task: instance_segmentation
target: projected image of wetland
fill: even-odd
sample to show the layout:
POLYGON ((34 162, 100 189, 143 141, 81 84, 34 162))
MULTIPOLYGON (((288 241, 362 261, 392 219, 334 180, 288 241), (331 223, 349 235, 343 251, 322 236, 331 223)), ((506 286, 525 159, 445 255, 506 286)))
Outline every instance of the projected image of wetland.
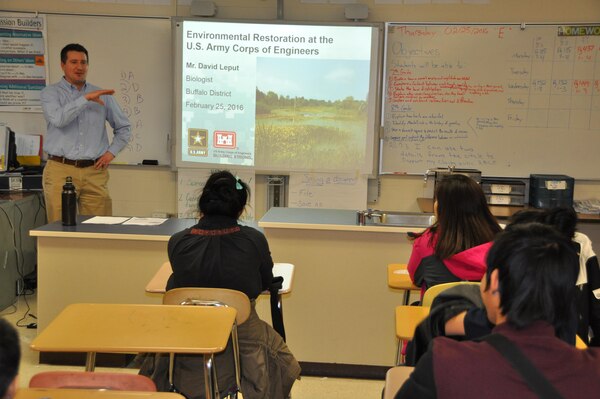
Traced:
POLYGON ((317 60, 258 58, 257 64, 256 114, 255 133, 255 164, 257 168, 292 170, 323 169, 349 169, 360 168, 364 162, 368 115, 367 98, 369 79, 369 63, 365 61, 331 60, 317 60))

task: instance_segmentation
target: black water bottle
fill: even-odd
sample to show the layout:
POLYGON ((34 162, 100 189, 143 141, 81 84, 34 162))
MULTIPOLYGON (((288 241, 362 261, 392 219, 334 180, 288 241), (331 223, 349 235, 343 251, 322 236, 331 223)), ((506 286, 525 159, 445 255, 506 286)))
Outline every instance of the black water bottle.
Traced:
POLYGON ((76 225, 76 196, 75 187, 72 182, 72 178, 68 176, 65 183, 63 187, 62 196, 62 224, 66 226, 72 226, 76 225))

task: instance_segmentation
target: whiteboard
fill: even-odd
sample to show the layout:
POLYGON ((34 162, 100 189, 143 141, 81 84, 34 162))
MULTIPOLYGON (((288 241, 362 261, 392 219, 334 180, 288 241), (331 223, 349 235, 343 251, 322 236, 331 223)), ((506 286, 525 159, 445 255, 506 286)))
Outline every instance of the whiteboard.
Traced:
POLYGON ((411 25, 392 23, 387 25, 385 75, 384 135, 381 141, 380 173, 423 173, 429 168, 452 166, 479 169, 486 176, 528 177, 532 173, 564 174, 583 179, 599 179, 600 174, 597 162, 600 140, 600 27, 567 28, 555 25, 411 25), (581 36, 558 36, 559 29, 570 33, 593 33, 581 36))
POLYGON ((347 209, 353 210, 366 208, 367 202, 367 176, 354 173, 311 173, 290 172, 289 195, 289 207, 294 208, 314 208, 347 209))
POLYGON ((66 44, 74 42, 82 44, 89 51, 89 65, 88 80, 91 84, 116 91, 114 96, 131 121, 132 127, 132 138, 128 144, 115 159, 114 163, 139 164, 145 159, 157 160, 161 164, 170 164, 170 144, 169 140, 172 123, 172 114, 171 33, 170 19, 164 18, 145 18, 65 15, 47 15, 48 33, 48 58, 50 83, 56 83, 62 76, 60 65, 60 51, 66 44))

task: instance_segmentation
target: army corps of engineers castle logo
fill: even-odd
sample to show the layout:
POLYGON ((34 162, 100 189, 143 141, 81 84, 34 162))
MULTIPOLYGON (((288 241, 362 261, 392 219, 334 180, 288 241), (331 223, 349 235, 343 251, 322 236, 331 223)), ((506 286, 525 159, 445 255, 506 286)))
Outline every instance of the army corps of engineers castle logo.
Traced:
POLYGON ((188 155, 193 156, 208 156, 208 130, 204 129, 188 128, 188 155))

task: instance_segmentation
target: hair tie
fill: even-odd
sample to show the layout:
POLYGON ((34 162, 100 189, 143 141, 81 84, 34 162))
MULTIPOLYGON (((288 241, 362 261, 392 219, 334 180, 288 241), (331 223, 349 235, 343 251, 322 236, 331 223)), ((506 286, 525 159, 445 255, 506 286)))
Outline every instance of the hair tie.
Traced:
POLYGON ((237 176, 235 177, 236 183, 236 189, 239 190, 243 190, 243 187, 241 183, 240 184, 240 180, 237 176))

